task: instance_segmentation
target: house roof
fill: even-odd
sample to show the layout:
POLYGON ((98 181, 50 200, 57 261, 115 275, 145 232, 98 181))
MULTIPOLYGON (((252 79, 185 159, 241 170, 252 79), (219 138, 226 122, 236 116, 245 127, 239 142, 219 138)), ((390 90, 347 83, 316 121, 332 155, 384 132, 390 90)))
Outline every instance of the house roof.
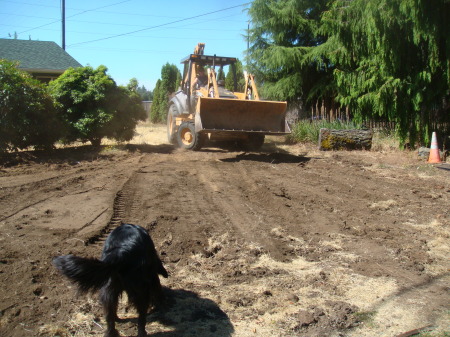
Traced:
POLYGON ((42 72, 61 73, 71 67, 81 67, 82 65, 78 62, 64 50, 53 41, 38 41, 28 40, 6 39, 0 39, 0 59, 19 61, 19 68, 31 72, 42 72))

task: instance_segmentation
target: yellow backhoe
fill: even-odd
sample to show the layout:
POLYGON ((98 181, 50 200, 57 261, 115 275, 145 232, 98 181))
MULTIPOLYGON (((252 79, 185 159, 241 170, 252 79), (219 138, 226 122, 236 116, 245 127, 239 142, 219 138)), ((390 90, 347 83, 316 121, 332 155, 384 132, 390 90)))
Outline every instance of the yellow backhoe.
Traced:
POLYGON ((290 133, 290 129, 286 121, 286 102, 267 101, 260 99, 253 75, 244 72, 245 84, 243 93, 237 91, 236 65, 237 58, 204 55, 204 43, 199 43, 192 54, 180 61, 184 65, 183 78, 180 89, 172 95, 169 104, 167 119, 168 138, 171 143, 185 149, 198 150, 203 146, 206 139, 213 140, 238 141, 246 150, 257 150, 262 146, 266 135, 285 135, 290 133), (229 66, 234 76, 234 91, 225 89, 223 80, 217 80, 216 67, 223 68, 229 66))

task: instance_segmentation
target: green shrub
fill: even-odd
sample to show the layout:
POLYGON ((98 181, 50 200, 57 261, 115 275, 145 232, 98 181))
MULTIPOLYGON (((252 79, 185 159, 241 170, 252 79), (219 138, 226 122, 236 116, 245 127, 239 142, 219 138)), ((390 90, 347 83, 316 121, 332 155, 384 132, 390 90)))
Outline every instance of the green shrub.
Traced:
POLYGON ((24 149, 30 146, 47 149, 52 147, 54 143, 61 135, 61 129, 56 117, 53 100, 47 91, 45 85, 34 79, 26 72, 17 69, 17 63, 4 60, 0 60, 0 152, 3 152, 20 149, 24 149))
POLYGON ((307 120, 303 120, 296 123, 292 128, 292 132, 287 138, 288 141, 294 143, 298 142, 317 143, 319 136, 321 128, 336 129, 358 129, 362 127, 352 122, 346 122, 336 121, 330 122, 325 120, 313 121, 307 120))
POLYGON ((121 140, 128 140, 132 138, 136 124, 140 120, 145 120, 146 116, 139 97, 133 88, 120 88, 108 74, 106 66, 100 66, 96 69, 88 66, 74 69, 70 68, 61 76, 49 84, 50 91, 57 102, 59 115, 66 127, 66 131, 63 141, 69 143, 78 140, 84 142, 89 141, 95 146, 100 145, 102 138, 106 137, 121 140))
POLYGON ((140 95, 137 90, 137 86, 133 87, 129 86, 125 87, 119 86, 115 91, 115 95, 111 99, 110 104, 112 104, 115 110, 113 117, 110 122, 105 134, 106 138, 114 139, 118 141, 130 141, 134 136, 137 123, 146 119, 147 115, 145 110, 142 105, 142 100, 140 95))

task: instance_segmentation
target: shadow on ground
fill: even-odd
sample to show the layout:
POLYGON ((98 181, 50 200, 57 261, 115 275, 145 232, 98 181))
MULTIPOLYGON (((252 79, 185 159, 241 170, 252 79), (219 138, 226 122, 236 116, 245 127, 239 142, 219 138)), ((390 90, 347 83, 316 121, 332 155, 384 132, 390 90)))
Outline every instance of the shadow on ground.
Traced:
POLYGON ((89 162, 101 159, 106 159, 114 155, 115 150, 133 153, 137 152, 146 153, 154 153, 169 154, 173 152, 174 147, 168 144, 154 145, 141 144, 143 145, 128 144, 126 145, 103 145, 99 147, 94 147, 90 145, 75 146, 55 149, 47 151, 40 150, 20 151, 0 154, 0 166, 10 167, 28 163, 39 163, 64 164, 75 165, 81 162, 89 162))
POLYGON ((299 164, 309 162, 310 158, 302 156, 299 156, 288 153, 280 152, 274 153, 241 153, 232 158, 221 159, 221 161, 226 162, 232 162, 232 163, 236 162, 245 161, 264 162, 272 164, 289 163, 297 163, 299 164))
MULTIPOLYGON (((228 337, 232 336, 234 329, 226 313, 222 311, 218 305, 213 301, 209 299, 200 297, 195 293, 190 291, 179 289, 172 289, 164 288, 167 303, 164 308, 147 316, 147 327, 148 337, 182 337, 187 336, 210 337, 228 337), (160 332, 161 328, 160 323, 167 328, 167 331, 160 332), (150 324, 155 322, 159 323, 158 326, 150 324)), ((121 322, 132 322, 137 324, 137 319, 124 320, 121 322)))
POLYGON ((449 164, 443 163, 445 164, 442 164, 438 166, 435 167, 442 170, 445 170, 450 171, 450 164, 449 164))
POLYGON ((175 148, 173 145, 167 144, 154 145, 142 144, 134 145, 136 144, 129 144, 125 146, 126 150, 131 151, 129 152, 134 152, 138 151, 144 153, 152 153, 169 154, 173 152, 175 148))

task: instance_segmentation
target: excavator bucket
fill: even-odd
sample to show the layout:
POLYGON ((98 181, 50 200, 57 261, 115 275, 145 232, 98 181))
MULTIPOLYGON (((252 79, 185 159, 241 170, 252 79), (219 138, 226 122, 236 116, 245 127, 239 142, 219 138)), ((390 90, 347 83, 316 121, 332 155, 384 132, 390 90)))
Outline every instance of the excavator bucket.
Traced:
POLYGON ((256 132, 268 135, 279 135, 291 133, 289 127, 285 120, 286 112, 286 102, 235 99, 215 98, 200 97, 199 110, 196 115, 195 123, 197 132, 201 131, 208 132, 256 132))

